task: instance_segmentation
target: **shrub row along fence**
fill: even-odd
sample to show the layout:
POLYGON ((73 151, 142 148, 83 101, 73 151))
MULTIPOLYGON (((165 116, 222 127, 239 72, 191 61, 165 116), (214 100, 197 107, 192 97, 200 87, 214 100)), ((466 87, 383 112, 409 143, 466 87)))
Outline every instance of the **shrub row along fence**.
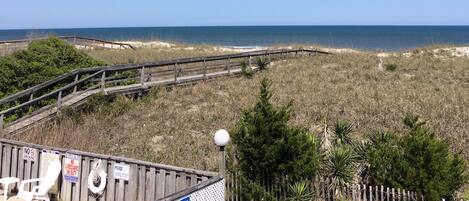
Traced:
MULTIPOLYGON (((75 46, 80 49, 134 49, 136 48, 129 44, 110 41, 97 39, 93 38, 76 36, 59 36, 57 37, 75 46)), ((0 41, 0 56, 5 56, 13 53, 19 50, 26 49, 31 41, 45 39, 47 38, 40 37, 40 38, 23 39, 19 40, 14 40, 0 41)))
MULTIPOLYGON (((0 155, 1 159, 0 168, 0 173, 2 178, 9 177, 16 177, 22 180, 36 178, 40 178, 46 172, 48 164, 53 160, 60 160, 62 165, 62 171, 56 184, 49 192, 54 194, 57 200, 68 201, 86 201, 90 200, 109 201, 122 201, 126 200, 151 201, 158 200, 182 191, 191 193, 186 189, 201 189, 200 184, 207 186, 207 182, 203 183, 214 178, 217 182, 220 181, 216 173, 152 163, 126 158, 90 153, 74 150, 70 150, 39 145, 15 141, 4 139, 0 139, 0 155), (104 192, 101 196, 97 196, 91 193, 88 189, 88 177, 93 166, 100 159, 107 175, 107 183, 104 192)), ((27 186, 30 191, 37 183, 27 186)))
POLYGON ((88 68, 78 69, 51 80, 9 96, 0 99, 0 129, 4 128, 7 133, 15 133, 20 132, 38 122, 45 120, 60 111, 63 107, 76 106, 82 103, 84 99, 94 94, 100 93, 105 94, 120 94, 139 93, 147 90, 153 86, 162 86, 188 84, 223 76, 239 74, 247 67, 255 69, 261 58, 271 60, 284 59, 294 56, 324 54, 329 53, 314 50, 296 49, 281 49, 277 50, 266 50, 216 56, 198 57, 137 64, 131 64, 88 68))
MULTIPOLYGON (((392 188, 381 186, 373 186, 362 184, 357 184, 337 185, 330 179, 326 179, 318 177, 306 182, 308 190, 312 193, 312 200, 317 200, 332 201, 337 200, 360 201, 424 201, 424 196, 418 193, 397 188, 392 188)), ((281 181, 275 182, 267 180, 262 181, 260 184, 266 192, 268 192, 277 200, 291 200, 289 196, 291 195, 289 183, 285 177, 281 181)), ((240 201, 242 200, 240 195, 243 187, 237 174, 228 174, 226 180, 226 200, 231 201, 240 201)))

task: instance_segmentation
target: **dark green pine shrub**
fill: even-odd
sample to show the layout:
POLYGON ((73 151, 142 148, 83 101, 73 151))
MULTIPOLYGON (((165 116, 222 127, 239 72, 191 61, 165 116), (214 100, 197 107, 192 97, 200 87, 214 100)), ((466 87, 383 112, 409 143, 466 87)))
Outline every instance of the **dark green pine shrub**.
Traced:
POLYGON ((27 49, 19 51, 11 55, 0 58, 0 98, 33 86, 51 79, 57 76, 77 68, 98 66, 106 64, 92 58, 68 44, 66 42, 55 37, 50 37, 47 39, 34 41, 30 43, 27 49))
POLYGON ((395 64, 386 64, 385 67, 387 71, 391 71, 392 72, 396 70, 397 69, 397 65, 395 64))
POLYGON ((233 136, 234 150, 237 161, 237 168, 245 177, 254 182, 261 181, 266 178, 278 178, 286 174, 290 179, 310 178, 316 175, 320 167, 323 155, 320 150, 320 141, 312 134, 305 129, 289 125, 289 120, 291 116, 291 104, 276 108, 270 101, 272 94, 269 89, 271 85, 269 79, 263 79, 261 83, 259 99, 253 108, 247 110, 237 124, 233 132, 233 136))
POLYGON ((402 188, 419 192, 424 195, 426 200, 434 201, 443 199, 452 200, 454 192, 467 182, 466 166, 466 162, 457 154, 452 153, 448 143, 437 138, 434 133, 425 127, 425 122, 416 117, 406 117, 405 124, 409 127, 409 131, 400 138, 393 134, 381 132, 377 135, 369 138, 371 141, 367 156, 367 160, 370 165, 370 170, 373 183, 402 188))

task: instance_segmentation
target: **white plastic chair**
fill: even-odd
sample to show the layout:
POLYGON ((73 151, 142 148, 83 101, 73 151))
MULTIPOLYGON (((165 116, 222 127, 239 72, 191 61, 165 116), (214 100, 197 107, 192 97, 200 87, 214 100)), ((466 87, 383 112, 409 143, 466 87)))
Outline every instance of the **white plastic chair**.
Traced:
POLYGON ((55 160, 50 163, 48 167, 47 172, 44 178, 31 179, 22 181, 20 185, 19 191, 17 196, 27 201, 30 201, 34 199, 37 200, 42 200, 49 201, 48 191, 55 183, 61 171, 61 164, 59 160, 55 160), (26 185, 33 182, 39 182, 39 185, 33 187, 31 192, 26 190, 25 189, 25 185, 26 185))

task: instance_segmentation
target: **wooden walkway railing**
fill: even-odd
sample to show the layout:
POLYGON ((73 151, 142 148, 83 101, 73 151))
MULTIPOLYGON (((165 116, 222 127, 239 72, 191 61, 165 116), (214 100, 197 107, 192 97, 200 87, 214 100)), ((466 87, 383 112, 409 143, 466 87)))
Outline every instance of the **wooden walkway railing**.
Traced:
POLYGON ((240 74, 243 65, 256 69, 256 59, 263 57, 271 59, 269 60, 283 59, 289 56, 329 54, 323 51, 299 49, 281 49, 279 50, 267 50, 225 55, 189 58, 137 64, 131 64, 78 69, 51 80, 9 96, 0 99, 0 128, 9 133, 20 132, 36 123, 47 119, 58 112, 64 107, 80 105, 87 98, 94 94, 100 93, 105 94, 125 94, 145 91, 154 86, 181 85, 228 75, 240 74))
MULTIPOLYGON (((41 177, 41 171, 47 170, 47 158, 52 156, 58 157, 62 164, 62 173, 58 180, 57 188, 53 189, 57 196, 57 200, 66 201, 115 201, 151 201, 158 200, 175 193, 195 186, 214 177, 218 177, 216 173, 159 164, 125 158, 65 149, 45 146, 15 141, 4 139, 0 139, 0 174, 2 178, 7 177, 16 177, 23 180, 41 177), (91 194, 88 189, 88 184, 87 180, 94 163, 101 159, 107 174, 107 182, 106 187, 102 196, 96 196, 91 194), (72 154, 79 157, 77 182, 73 183, 64 179, 63 175, 67 168, 65 158, 65 154, 72 154), (128 168, 128 175, 121 177, 115 177, 115 166, 128 168)), ((32 186, 26 186, 30 189, 38 184, 34 182, 32 186)))
MULTIPOLYGON (((136 49, 132 45, 125 43, 116 42, 98 39, 86 37, 76 36, 57 36, 57 38, 64 40, 71 44, 83 49, 97 48, 108 49, 136 49)), ((46 39, 46 37, 41 37, 39 38, 12 40, 0 41, 0 56, 4 56, 10 54, 14 52, 22 49, 26 49, 31 41, 37 40, 46 39)))

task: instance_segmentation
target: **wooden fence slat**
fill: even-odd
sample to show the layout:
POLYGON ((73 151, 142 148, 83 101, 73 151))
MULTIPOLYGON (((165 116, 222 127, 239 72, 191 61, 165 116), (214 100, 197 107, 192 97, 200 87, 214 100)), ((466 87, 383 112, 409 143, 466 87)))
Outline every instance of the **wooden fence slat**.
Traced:
POLYGON ((157 175, 156 192, 156 197, 157 199, 162 198, 166 195, 166 188, 165 190, 166 184, 166 170, 162 169, 160 170, 159 170, 157 175))
POLYGON ((3 165, 4 171, 2 173, 2 177, 9 177, 11 173, 11 156, 12 154, 11 149, 11 145, 5 144, 4 149, 4 151, 3 156, 4 154, 3 161, 3 165))
POLYGON ((138 191, 137 200, 140 201, 145 201, 145 195, 146 179, 146 168, 143 166, 139 166, 138 175, 138 191))
POLYGON ((108 178, 107 183, 108 181, 106 188, 106 201, 114 201, 115 199, 115 184, 116 184, 114 176, 114 166, 115 162, 113 161, 109 161, 108 166, 108 178))
POLYGON ((176 173, 175 171, 171 171, 169 174, 168 183, 168 194, 171 194, 176 192, 176 173))
POLYGON ((154 201, 156 198, 156 194, 159 192, 155 192, 155 189, 159 188, 158 187, 156 184, 156 169, 154 168, 150 168, 150 172, 149 170, 146 174, 146 188, 145 192, 146 192, 145 196, 145 201, 154 201))
POLYGON ((11 164, 12 162, 11 169, 11 174, 10 176, 14 177, 18 177, 18 165, 19 159, 18 161, 19 157, 18 159, 19 150, 18 147, 14 146, 12 148, 12 153, 11 164))
MULTIPOLYGON (((109 178, 108 162, 106 159, 101 159, 101 166, 106 173, 107 174, 107 178, 109 178)), ((107 192, 105 189, 102 194, 99 198, 98 200, 101 201, 106 201, 107 192)))
MULTIPOLYGON (((116 195, 116 201, 124 201, 125 199, 125 183, 126 181, 122 179, 119 179, 118 182, 117 190, 116 195)), ((125 165, 126 164, 122 162, 119 164, 121 164, 125 165)))
MULTIPOLYGON (((72 192, 71 183, 67 181, 63 180, 62 181, 62 186, 63 191, 61 191, 61 200, 66 201, 70 201, 72 200, 71 195, 72 197, 72 192)), ((62 160, 62 164, 65 164, 65 157, 62 157, 61 160, 62 160)), ((62 171, 64 171, 64 167, 62 167, 62 171)))
POLYGON ((138 181, 138 166, 135 164, 130 164, 129 177, 128 185, 126 185, 127 189, 125 194, 126 198, 126 200, 130 200, 134 201, 137 200, 138 181))
POLYGON ((82 157, 81 160, 82 161, 81 168, 81 176, 80 197, 80 201, 87 201, 88 199, 88 178, 90 170, 89 171, 90 163, 90 159, 87 157, 82 157))

